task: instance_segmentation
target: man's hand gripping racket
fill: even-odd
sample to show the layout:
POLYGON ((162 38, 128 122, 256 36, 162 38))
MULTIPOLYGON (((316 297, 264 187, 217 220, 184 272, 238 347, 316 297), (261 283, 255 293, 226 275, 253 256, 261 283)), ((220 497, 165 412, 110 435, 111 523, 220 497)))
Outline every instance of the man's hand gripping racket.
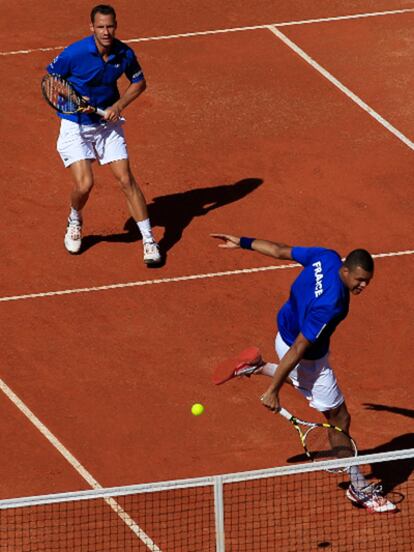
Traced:
POLYGON ((87 100, 83 97, 64 79, 58 75, 46 74, 42 79, 41 84, 42 94, 49 105, 54 109, 63 114, 90 113, 96 113, 105 118, 106 111, 90 105, 87 100))

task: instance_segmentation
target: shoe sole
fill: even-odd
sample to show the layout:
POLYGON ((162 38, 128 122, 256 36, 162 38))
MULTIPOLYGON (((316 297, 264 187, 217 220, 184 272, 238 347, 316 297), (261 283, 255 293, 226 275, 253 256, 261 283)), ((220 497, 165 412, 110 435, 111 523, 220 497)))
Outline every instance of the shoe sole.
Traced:
POLYGON ((74 255, 78 255, 80 253, 81 249, 81 247, 76 251, 72 251, 66 247, 66 243, 65 245, 65 249, 69 254, 74 255))
POLYGON ((161 263, 162 259, 163 258, 159 258, 158 260, 147 259, 146 261, 144 258, 144 264, 148 265, 152 265, 161 263))
POLYGON ((65 241, 64 244, 65 249, 69 254, 74 255, 79 254, 81 250, 81 245, 80 245, 78 250, 74 251, 70 250, 67 246, 65 241))

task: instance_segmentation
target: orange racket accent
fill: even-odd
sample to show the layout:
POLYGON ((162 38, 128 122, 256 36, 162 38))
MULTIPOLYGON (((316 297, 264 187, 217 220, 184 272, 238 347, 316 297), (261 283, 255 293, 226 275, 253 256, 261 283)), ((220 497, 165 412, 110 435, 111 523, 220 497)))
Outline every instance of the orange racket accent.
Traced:
POLYGON ((257 364, 262 362, 260 350, 256 347, 252 346, 240 352, 237 356, 223 361, 215 369, 212 378, 213 383, 217 385, 222 384, 236 376, 236 370, 244 366, 257 364))

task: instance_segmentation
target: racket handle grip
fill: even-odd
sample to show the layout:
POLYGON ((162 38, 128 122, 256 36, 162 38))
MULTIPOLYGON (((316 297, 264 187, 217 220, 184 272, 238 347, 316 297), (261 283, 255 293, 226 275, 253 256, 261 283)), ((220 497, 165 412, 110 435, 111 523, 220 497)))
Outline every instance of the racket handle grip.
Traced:
POLYGON ((99 108, 96 108, 96 113, 101 116, 103 116, 101 117, 105 116, 106 111, 99 108))
POLYGON ((291 420, 292 416, 293 418, 292 414, 282 407, 278 412, 279 414, 288 420, 291 420))

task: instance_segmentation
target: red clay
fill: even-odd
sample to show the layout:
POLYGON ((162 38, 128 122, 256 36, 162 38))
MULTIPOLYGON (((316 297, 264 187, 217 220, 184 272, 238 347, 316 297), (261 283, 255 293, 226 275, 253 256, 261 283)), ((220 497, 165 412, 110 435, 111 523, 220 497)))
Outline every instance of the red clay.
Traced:
MULTIPOLYGON (((360 245, 376 253, 412 249, 412 152, 265 30, 180 40, 140 43, 135 46, 148 78, 149 92, 127 112, 127 131, 134 168, 141 176, 158 236, 169 245, 167 264, 157 271, 144 268, 136 234, 130 234, 124 201, 105 168, 96 171, 97 185, 85 216, 90 248, 78 257, 69 257, 62 246, 70 183, 54 149, 58 121, 40 97, 39 79, 53 52, 0 57, 0 79, 7 91, 2 96, 2 191, 3 267, 2 296, 213 272, 268 265, 272 262, 248 252, 224 252, 207 236, 211 232, 229 231, 305 245, 327 245, 343 253, 360 245)), ((299 441, 284 421, 263 409, 258 400, 267 382, 258 377, 217 387, 211 384, 211 371, 218 361, 253 343, 259 346, 267 358, 274 358, 275 311, 286 297, 296 269, 3 303, 0 343, 4 352, 1 376, 102 485, 116 485, 238 471, 280 465, 300 452, 299 441), (190 406, 201 401, 207 409, 201 417, 191 417, 190 406)), ((375 280, 363 296, 352 301, 351 314, 333 339, 333 361, 354 419, 353 432, 362 450, 412 447, 413 420, 392 409, 412 408, 413 375, 407 363, 414 353, 409 328, 413 286, 411 256, 378 259, 375 280), (380 411, 365 408, 364 403, 385 406, 380 411)), ((402 108, 412 86, 401 86, 397 98, 393 88, 379 86, 390 76, 411 74, 406 57, 396 59, 394 68, 379 65, 386 57, 366 48, 365 33, 372 38, 378 29, 406 33, 410 18, 382 18, 375 24, 362 21, 334 25, 297 27, 285 32, 365 98, 408 133, 413 128, 402 108), (363 65, 349 62, 351 56, 363 56, 363 65), (373 81, 375 71, 381 72, 381 83, 373 81), (376 67, 368 67, 371 53, 376 67)), ((277 11, 272 2, 252 3, 240 14, 224 13, 217 3, 205 4, 194 14, 184 1, 170 10, 164 28, 155 2, 140 5, 139 11, 125 5, 120 10, 122 36, 164 34, 342 14, 343 2, 300 2, 289 11, 290 1, 277 11)), ((79 489, 87 486, 5 399, 0 428, 7 436, 0 495, 5 497, 79 489)), ((82 34, 82 15, 47 10, 43 2, 34 20, 14 6, 6 16, 22 23, 4 39, 3 50, 66 44, 82 34)), ((310 415, 301 398, 288 389, 283 391, 282 399, 296 415, 310 415)), ((385 9, 390 2, 348 2, 347 12, 385 9)), ((387 48, 395 49, 395 40, 388 34, 387 48)))

